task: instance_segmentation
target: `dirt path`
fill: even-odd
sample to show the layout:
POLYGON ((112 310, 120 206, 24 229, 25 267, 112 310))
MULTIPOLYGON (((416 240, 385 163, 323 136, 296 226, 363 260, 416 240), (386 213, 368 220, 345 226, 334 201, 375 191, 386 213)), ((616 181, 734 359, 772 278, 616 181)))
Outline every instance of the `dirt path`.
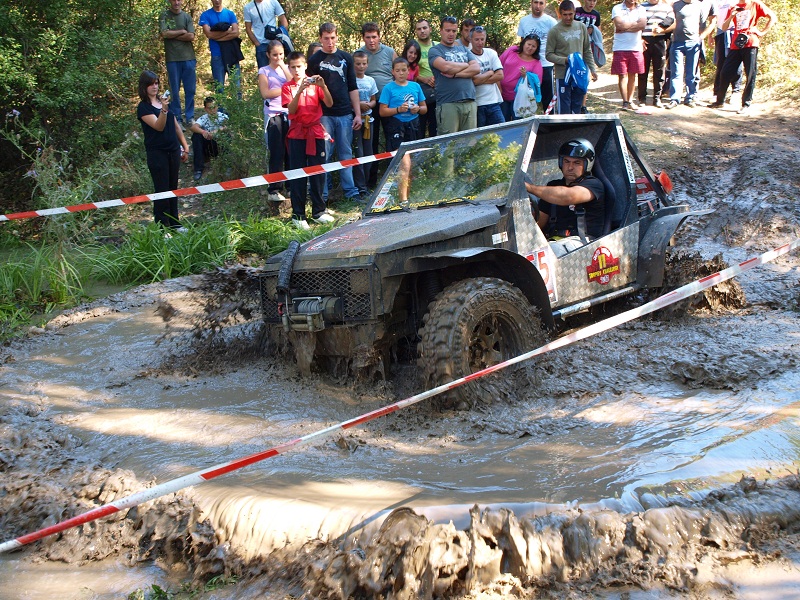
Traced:
MULTIPOLYGON (((21 579, 29 598, 69 596, 71 588, 90 587, 94 598, 115 597, 156 581, 177 589, 181 581, 235 573, 247 581, 207 595, 222 598, 344 597, 394 589, 394 598, 463 593, 472 598, 538 597, 661 598, 676 592, 695 597, 795 597, 800 594, 799 495, 795 473, 800 463, 800 412, 796 392, 800 383, 800 256, 792 255, 740 278, 749 304, 744 309, 657 318, 630 324, 544 358, 521 380, 520 401, 466 413, 439 413, 421 406, 311 447, 294 457, 170 497, 0 559, 0 591, 0 597, 17 597, 21 579), (389 512, 410 505, 425 518, 407 511, 389 512), (139 568, 119 570, 123 561, 139 568)), ((300 378, 293 365, 260 358, 255 324, 243 322, 223 328, 220 345, 198 344, 192 328, 203 314, 209 292, 200 277, 136 289, 66 313, 38 335, 0 350, 0 493, 0 532, 4 540, 158 482, 300 436, 406 396, 415 386, 414 369, 405 369, 389 384, 343 386, 322 377, 300 378)), ((734 262, 800 237, 799 124, 776 105, 758 104, 747 118, 704 108, 621 115, 627 128, 655 168, 669 171, 679 200, 716 212, 680 231, 679 246, 734 262)))

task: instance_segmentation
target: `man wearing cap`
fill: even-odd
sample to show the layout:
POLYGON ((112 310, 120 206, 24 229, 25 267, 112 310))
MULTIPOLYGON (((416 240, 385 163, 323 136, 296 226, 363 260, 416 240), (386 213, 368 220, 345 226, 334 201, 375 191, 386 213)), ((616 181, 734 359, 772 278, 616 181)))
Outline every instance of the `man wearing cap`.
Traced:
POLYGON ((477 128, 477 107, 475 101, 475 88, 472 78, 480 73, 480 66, 475 56, 467 49, 455 43, 458 32, 457 18, 448 16, 442 19, 440 30, 441 42, 433 47, 428 54, 429 64, 434 74, 437 110, 437 127, 439 135, 477 128))

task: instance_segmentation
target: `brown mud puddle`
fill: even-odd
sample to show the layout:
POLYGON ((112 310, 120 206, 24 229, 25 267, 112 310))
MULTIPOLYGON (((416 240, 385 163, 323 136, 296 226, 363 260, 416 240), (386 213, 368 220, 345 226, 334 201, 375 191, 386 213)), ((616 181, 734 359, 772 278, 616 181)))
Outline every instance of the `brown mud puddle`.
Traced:
MULTIPOLYGON (((546 356, 531 366, 518 396, 467 413, 440 412, 421 405, 228 476, 0 557, 0 598, 112 598, 154 582, 175 590, 184 582, 234 573, 245 581, 204 596, 226 598, 466 596, 472 598, 535 597, 662 598, 676 594, 693 597, 796 597, 799 593, 795 473, 800 465, 798 256, 789 256, 740 278, 748 304, 742 308, 661 316, 627 325, 546 356), (761 577, 770 577, 771 589, 761 588, 761 577)), ((0 361, 0 531, 7 540, 151 485, 302 436, 409 395, 415 384, 414 368, 404 367, 390 383, 336 383, 320 375, 302 379, 293 364, 259 357, 257 317, 245 303, 207 309, 210 289, 197 277, 140 288, 78 309, 55 320, 48 332, 2 350, 0 361), (217 319, 215 336, 194 326, 217 319)), ((709 260, 720 252, 730 264, 797 237, 796 203, 784 196, 791 185, 778 171, 758 180, 753 167, 731 162, 715 139, 704 139, 705 171, 700 175, 689 158, 672 175, 693 206, 718 208, 708 221, 689 225, 678 242, 709 260), (704 192, 717 177, 747 192, 720 198, 704 192)), ((798 169, 757 151, 770 138, 755 136, 742 152, 768 169, 798 169)), ((798 132, 776 118, 759 124, 796 138, 798 132)), ((672 136, 669 143, 702 142, 688 130, 672 136)), ((710 130, 720 141, 728 130, 715 120, 710 130)))

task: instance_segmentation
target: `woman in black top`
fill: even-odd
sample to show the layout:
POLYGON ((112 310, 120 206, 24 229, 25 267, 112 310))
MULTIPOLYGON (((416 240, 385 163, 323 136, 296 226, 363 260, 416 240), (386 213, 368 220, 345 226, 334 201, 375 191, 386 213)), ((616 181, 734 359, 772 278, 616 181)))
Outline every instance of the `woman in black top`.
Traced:
MULTIPOLYGON (((177 189, 180 163, 188 159, 188 145, 182 130, 175 116, 169 113, 168 103, 159 96, 159 78, 155 73, 145 70, 139 78, 138 93, 141 100, 137 109, 137 115, 142 125, 148 167, 153 181, 155 193, 177 189)), ((174 198, 155 200, 153 204, 154 221, 165 227, 184 231, 178 220, 178 199, 174 198)))

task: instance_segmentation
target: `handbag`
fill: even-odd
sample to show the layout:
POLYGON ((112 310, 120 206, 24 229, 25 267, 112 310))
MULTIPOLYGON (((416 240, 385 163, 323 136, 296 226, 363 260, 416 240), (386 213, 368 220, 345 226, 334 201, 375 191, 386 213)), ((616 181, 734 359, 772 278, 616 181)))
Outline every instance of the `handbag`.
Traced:
POLYGON ((520 78, 515 89, 515 96, 513 104, 513 109, 514 115, 518 118, 523 118, 535 115, 538 110, 538 102, 541 98, 541 91, 537 98, 536 88, 538 85, 538 76, 533 73, 527 73, 527 76, 520 78))

